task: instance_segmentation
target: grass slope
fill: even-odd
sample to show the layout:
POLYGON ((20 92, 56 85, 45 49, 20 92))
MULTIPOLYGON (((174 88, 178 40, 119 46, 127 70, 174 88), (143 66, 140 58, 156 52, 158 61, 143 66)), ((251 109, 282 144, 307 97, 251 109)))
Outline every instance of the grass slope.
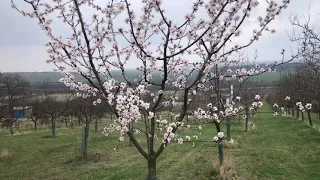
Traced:
MULTIPOLYGON (((0 152, 6 155, 0 158, 0 179, 107 179, 114 180, 125 179, 139 180, 146 178, 146 162, 134 147, 128 147, 128 142, 117 144, 117 134, 106 137, 99 132, 90 131, 89 140, 89 161, 85 163, 77 160, 79 154, 81 129, 78 127, 73 129, 57 128, 57 138, 50 138, 50 129, 44 128, 35 133, 31 130, 22 130, 15 136, 10 136, 6 130, 0 131, 0 152), (118 144, 119 150, 113 150, 118 144)), ((225 155, 235 162, 230 169, 236 172, 239 179, 306 179, 310 180, 320 178, 320 172, 320 132, 313 128, 308 127, 307 123, 280 116, 275 117, 270 114, 259 114, 254 120, 256 128, 248 133, 244 133, 242 124, 232 126, 232 134, 237 146, 225 148, 225 155)), ((187 143, 181 145, 171 144, 158 159, 157 169, 159 179, 211 179, 217 172, 214 165, 217 161, 217 149, 214 142, 198 144, 194 147, 187 143)), ((211 140, 216 133, 215 129, 204 125, 204 133, 201 138, 211 140)), ((271 111, 267 105, 260 111, 271 111)), ((182 134, 192 135, 196 132, 182 132, 182 134)))
MULTIPOLYGON (((301 179, 315 180, 320 178, 320 173, 319 169, 320 165, 320 132, 317 130, 308 126, 307 121, 303 122, 287 117, 278 116, 274 117, 271 113, 269 114, 258 115, 255 119, 256 125, 256 129, 243 136, 237 133, 235 138, 239 140, 239 148, 234 150, 237 161, 237 165, 236 168, 239 176, 245 179, 274 179, 303 180, 301 179)), ((260 111, 271 111, 270 107, 265 107, 260 111)), ((314 121, 318 121, 316 118, 314 121)))

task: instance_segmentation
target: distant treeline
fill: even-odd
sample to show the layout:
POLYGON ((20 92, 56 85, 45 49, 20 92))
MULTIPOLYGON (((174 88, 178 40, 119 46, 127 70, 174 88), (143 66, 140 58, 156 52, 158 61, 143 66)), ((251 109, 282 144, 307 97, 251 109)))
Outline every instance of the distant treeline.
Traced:
MULTIPOLYGON (((60 72, 17 72, 29 82, 33 91, 39 91, 43 90, 43 82, 47 82, 48 84, 46 88, 49 93, 55 93, 64 92, 66 88, 64 84, 59 82, 59 78, 60 79, 64 77, 60 72)), ((278 81, 281 77, 280 72, 283 70, 289 71, 293 71, 302 65, 300 63, 288 63, 277 67, 277 72, 267 73, 252 77, 251 76, 252 81, 256 81, 257 86, 273 86, 274 82, 278 81)), ((128 70, 126 73, 128 80, 132 82, 142 74, 140 71, 134 70, 128 70)), ((112 71, 112 76, 118 81, 125 81, 120 71, 112 71)), ((79 74, 75 72, 71 72, 74 76, 76 81, 87 82, 85 78, 84 78, 79 74)), ((154 73, 152 81, 158 83, 161 81, 160 73, 154 73)), ((266 64, 260 64, 260 67, 266 67, 266 64)), ((168 90, 172 90, 175 88, 170 86, 168 90)), ((158 88, 155 87, 150 87, 150 90, 158 88)), ((234 70, 238 67, 230 67, 234 70)), ((251 68, 247 67, 243 66, 245 68, 251 68)))

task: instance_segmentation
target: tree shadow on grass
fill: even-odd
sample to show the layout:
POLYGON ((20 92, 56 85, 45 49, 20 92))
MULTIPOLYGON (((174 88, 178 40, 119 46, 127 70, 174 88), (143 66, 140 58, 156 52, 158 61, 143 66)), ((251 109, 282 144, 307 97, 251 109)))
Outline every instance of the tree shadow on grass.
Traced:
POLYGON ((55 136, 47 135, 43 136, 40 138, 55 138, 55 136))

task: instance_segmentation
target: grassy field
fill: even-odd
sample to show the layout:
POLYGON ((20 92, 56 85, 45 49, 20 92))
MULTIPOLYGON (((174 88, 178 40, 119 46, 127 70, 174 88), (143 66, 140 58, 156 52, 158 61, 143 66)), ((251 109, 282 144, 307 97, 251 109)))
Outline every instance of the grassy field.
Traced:
MULTIPOLYGON (((68 93, 57 93, 55 94, 49 94, 48 97, 52 98, 58 101, 65 101, 70 98, 71 99, 76 98, 74 97, 78 97, 74 94, 68 93)), ((38 95, 33 97, 35 98, 33 99, 44 99, 46 98, 45 95, 38 95)))
MULTIPOLYGON (((253 119, 257 128, 247 133, 243 133, 243 123, 232 126, 232 136, 235 141, 234 145, 228 145, 224 148, 226 164, 222 169, 217 168, 217 151, 216 144, 212 142, 197 144, 193 147, 186 143, 182 145, 170 144, 158 160, 157 168, 158 177, 163 180, 172 179, 190 179, 194 180, 201 179, 219 179, 218 174, 226 179, 233 177, 237 179, 299 179, 315 180, 320 178, 320 133, 317 129, 308 127, 306 120, 302 122, 288 117, 274 116, 270 114, 260 114, 253 119)), ((145 179, 147 173, 146 162, 134 147, 129 147, 127 141, 118 144, 117 138, 118 134, 106 137, 99 132, 91 131, 89 137, 89 159, 86 163, 78 160, 80 145, 80 128, 57 128, 57 137, 51 138, 49 128, 44 127, 36 133, 30 129, 21 130, 14 136, 10 136, 6 130, 0 131, 0 179, 85 179, 138 180, 145 179), (118 150, 113 149, 119 144, 118 150)), ((206 125, 204 129, 204 133, 200 138, 210 140, 217 133, 213 127, 206 125)), ((270 111, 270 107, 266 106, 260 111, 270 111)), ((182 132, 182 134, 194 135, 188 132, 182 132)))
MULTIPOLYGON (((239 139, 239 148, 234 150, 236 161, 238 162, 236 167, 238 175, 246 179, 293 179, 300 180, 304 179, 313 180, 319 179, 320 175, 319 166, 320 168, 320 131, 314 128, 308 126, 307 119, 303 122, 287 117, 278 116, 274 117, 270 114, 265 114, 255 117, 256 129, 243 136, 238 133, 237 132, 234 138, 239 139)), ((314 118, 314 121, 317 127, 319 124, 318 120, 314 118)), ((264 106, 264 110, 271 110, 264 106)))
MULTIPOLYGON (((45 81, 52 82, 58 82, 59 80, 60 79, 64 77, 60 72, 21 72, 20 74, 28 81, 32 83, 36 83, 45 81)), ((266 73, 259 75, 251 77, 249 78, 253 81, 260 82, 266 82, 268 83, 273 82, 279 80, 281 76, 279 72, 272 72, 270 73, 266 73)), ((127 74, 127 78, 131 81, 132 81, 137 78, 137 73, 139 74, 138 72, 133 70, 134 71, 128 71, 127 74)), ((76 81, 84 82, 88 82, 82 77, 76 73, 72 73, 74 76, 76 81)), ((121 76, 119 72, 113 72, 114 78, 119 81, 124 81, 124 78, 121 76)), ((154 81, 160 81, 160 77, 157 73, 153 78, 154 81)))

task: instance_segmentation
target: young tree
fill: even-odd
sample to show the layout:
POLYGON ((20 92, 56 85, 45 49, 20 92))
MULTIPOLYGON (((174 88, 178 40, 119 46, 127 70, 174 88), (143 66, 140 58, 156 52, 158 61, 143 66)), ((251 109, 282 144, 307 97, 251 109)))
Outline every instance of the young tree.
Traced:
POLYGON ((257 29, 253 31, 252 37, 246 41, 241 40, 241 44, 234 43, 241 34, 242 27, 259 4, 258 0, 243 0, 239 1, 229 0, 197 0, 193 1, 189 12, 182 14, 180 20, 175 13, 171 18, 169 13, 165 11, 165 3, 161 0, 144 0, 138 3, 142 11, 136 10, 136 2, 131 4, 128 0, 114 1, 74 0, 68 1, 24 0, 34 11, 26 12, 20 9, 13 2, 12 6, 26 16, 37 18, 41 27, 51 40, 46 44, 49 55, 48 62, 54 63, 65 76, 62 80, 68 87, 81 93, 83 97, 101 95, 104 99, 98 99, 94 102, 107 101, 117 119, 113 124, 110 131, 119 130, 121 140, 126 133, 137 149, 148 162, 148 179, 156 179, 156 161, 163 151, 174 138, 175 133, 182 123, 193 97, 197 97, 197 91, 202 82, 210 78, 211 69, 219 63, 226 63, 231 61, 232 54, 249 46, 255 41, 266 31, 276 32, 268 28, 268 24, 286 7, 290 1, 286 0, 277 3, 273 0, 266 2, 267 9, 257 17, 257 29), (163 107, 176 102, 176 100, 164 101, 164 93, 171 86, 178 88, 181 95, 182 106, 175 122, 168 125, 161 144, 156 149, 155 136, 155 116, 163 107), (143 147, 129 129, 128 125, 142 120, 145 125, 145 135, 147 147, 143 147), (59 18, 70 30, 68 35, 57 34, 51 24, 58 19, 50 19, 57 12, 59 18), (68 73, 66 66, 76 71, 88 80, 89 84, 83 83, 76 83, 72 74, 68 73), (140 75, 134 80, 130 79, 127 71, 130 65, 136 67, 140 75), (157 89, 151 102, 144 101, 143 95, 151 92, 147 89, 152 87, 157 89), (122 81, 116 80, 113 68, 121 72, 122 81), (153 77, 160 73, 158 80, 153 77))
MULTIPOLYGON (((81 98, 83 97, 79 97, 71 101, 71 108, 75 110, 75 113, 77 117, 82 123, 83 127, 82 130, 81 151, 81 157, 82 161, 87 159, 88 151, 88 141, 90 125, 91 121, 99 119, 102 115, 102 106, 98 107, 96 107, 97 103, 103 103, 101 102, 95 102, 95 98, 93 97, 81 98)), ((97 128, 97 124, 95 124, 95 128, 97 128)))
POLYGON ((65 99, 62 101, 60 101, 49 95, 46 95, 45 100, 44 98, 45 108, 45 114, 48 115, 49 118, 50 116, 52 135, 54 138, 56 134, 56 121, 68 110, 69 102, 72 97, 73 96, 69 94, 65 94, 65 99))
POLYGON ((45 109, 46 104, 42 101, 41 100, 40 98, 37 98, 31 102, 30 105, 31 107, 32 105, 32 112, 33 113, 29 114, 29 118, 31 119, 34 124, 34 130, 37 131, 37 129, 38 121, 43 118, 46 118, 45 109))

